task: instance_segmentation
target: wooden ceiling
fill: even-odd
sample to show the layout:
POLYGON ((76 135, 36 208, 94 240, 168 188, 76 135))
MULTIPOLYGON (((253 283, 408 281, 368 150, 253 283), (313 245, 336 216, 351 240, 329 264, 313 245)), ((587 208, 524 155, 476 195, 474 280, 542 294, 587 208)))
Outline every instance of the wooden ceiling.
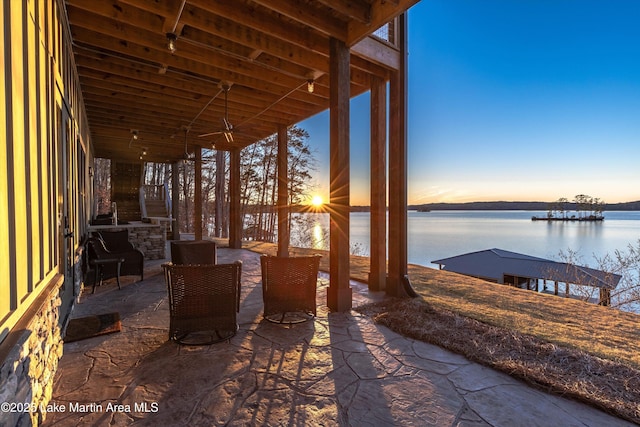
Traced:
POLYGON ((145 150, 144 161, 174 161, 184 157, 186 139, 189 152, 195 144, 207 148, 228 149, 245 146, 276 132, 279 125, 292 125, 329 107, 329 37, 344 41, 351 49, 351 96, 368 91, 372 75, 389 78, 389 70, 396 66, 398 52, 391 45, 367 36, 406 10, 419 0, 103 0, 99 1, 65 0, 71 30, 73 49, 96 156, 127 161, 137 161, 145 150), (225 112, 225 85, 228 85, 228 118, 233 128, 233 143, 220 133, 206 137, 199 135, 223 131, 225 112), (168 33, 176 35, 174 54, 168 48, 168 33), (313 94, 308 91, 308 80, 315 80, 313 94))

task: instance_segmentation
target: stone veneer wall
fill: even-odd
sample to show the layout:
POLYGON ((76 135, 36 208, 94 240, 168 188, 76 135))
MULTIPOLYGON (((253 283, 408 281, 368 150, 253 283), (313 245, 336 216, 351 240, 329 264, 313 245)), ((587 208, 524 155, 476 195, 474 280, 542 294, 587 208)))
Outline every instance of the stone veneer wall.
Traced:
POLYGON ((125 227, 109 226, 107 229, 99 226, 89 230, 96 231, 117 231, 128 230, 128 235, 129 241, 137 249, 143 252, 145 260, 165 259, 165 251, 166 239, 164 226, 146 224, 142 226, 129 225, 125 227))
POLYGON ((135 227, 129 229, 129 239, 137 248, 143 252, 146 260, 165 259, 165 252, 166 240, 164 232, 164 227, 158 226, 156 227, 146 227, 142 228, 135 227))
POLYGON ((0 361, 0 404, 9 403, 14 408, 3 408, 0 412, 0 426, 38 426, 47 415, 41 411, 51 400, 54 381, 54 376, 63 353, 63 344, 59 322, 61 299, 59 295, 63 279, 58 275, 58 280, 49 287, 37 301, 41 301, 40 306, 25 326, 19 325, 8 335, 7 340, 17 333, 16 341, 5 359, 0 361), (26 407, 26 412, 17 411, 26 407), (28 409, 34 409, 31 413, 28 409))

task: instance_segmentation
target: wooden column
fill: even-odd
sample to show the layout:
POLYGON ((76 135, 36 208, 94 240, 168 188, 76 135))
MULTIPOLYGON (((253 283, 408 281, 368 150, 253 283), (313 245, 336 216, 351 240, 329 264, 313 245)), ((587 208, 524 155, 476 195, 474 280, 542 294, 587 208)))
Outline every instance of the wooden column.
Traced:
POLYGON ((387 202, 386 181, 387 106, 386 81, 374 76, 371 83, 371 161, 370 228, 370 258, 369 289, 373 291, 384 290, 386 285, 386 268, 387 264, 386 241, 387 202))
POLYGON ((215 224, 214 237, 222 237, 223 235, 222 219, 224 215, 223 208, 224 210, 224 197, 225 193, 224 189, 225 167, 225 159, 224 152, 219 149, 216 153, 216 163, 215 186, 214 220, 215 224))
POLYGON ((179 187, 180 169, 180 165, 177 161, 171 164, 172 192, 172 215, 173 223, 172 225, 173 229, 173 233, 172 240, 180 240, 180 230, 181 222, 179 213, 180 211, 179 207, 180 195, 179 187))
POLYGON ((386 290, 388 295, 397 296, 415 296, 408 279, 408 261, 407 248, 408 244, 407 225, 407 135, 406 127, 407 123, 407 49, 406 14, 398 17, 399 43, 401 51, 401 62, 399 71, 393 73, 390 81, 389 148, 389 276, 386 290))
POLYGON ((203 236, 202 187, 202 150, 200 146, 196 146, 194 149, 195 156, 194 199, 194 240, 202 240, 203 236))
POLYGON ((229 221, 229 248, 240 249, 242 246, 242 228, 240 182, 240 149, 237 148, 230 151, 230 198, 229 221))
POLYGON ((330 43, 330 219, 330 284, 327 292, 328 304, 329 309, 333 311, 347 311, 351 309, 352 303, 352 293, 349 285, 350 275, 349 229, 350 199, 349 125, 350 111, 350 51, 343 41, 331 38, 330 43))
POLYGON ((278 256, 283 257, 287 257, 290 237, 289 223, 288 219, 289 215, 288 200, 288 135, 286 126, 278 126, 278 163, 277 167, 278 181, 277 217, 278 223, 278 256))

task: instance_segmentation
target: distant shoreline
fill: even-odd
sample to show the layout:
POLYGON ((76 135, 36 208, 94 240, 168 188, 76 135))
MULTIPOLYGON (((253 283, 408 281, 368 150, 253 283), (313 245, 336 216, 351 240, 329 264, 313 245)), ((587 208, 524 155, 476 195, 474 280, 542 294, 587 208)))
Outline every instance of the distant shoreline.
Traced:
MULTIPOLYGON (((493 202, 478 202, 456 203, 433 203, 407 206, 409 210, 419 210, 424 212, 428 211, 443 210, 494 210, 498 211, 503 210, 538 211, 547 211, 551 202, 523 202, 495 201, 493 202)), ((640 211, 640 201, 632 201, 634 202, 611 203, 604 205, 604 211, 640 211)), ((370 210, 369 206, 351 206, 351 212, 367 212, 370 210)), ((565 208, 567 210, 575 210, 576 206, 574 203, 568 203, 565 208)))

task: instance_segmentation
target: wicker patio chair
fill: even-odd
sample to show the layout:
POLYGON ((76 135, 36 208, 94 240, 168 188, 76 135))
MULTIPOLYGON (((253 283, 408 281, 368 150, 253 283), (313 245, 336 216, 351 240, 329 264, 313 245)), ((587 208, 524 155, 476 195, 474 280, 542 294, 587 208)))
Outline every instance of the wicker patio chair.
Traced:
POLYGON ((170 244, 172 264, 217 264, 217 251, 215 242, 206 240, 201 240, 199 241, 174 241, 170 244))
POLYGON ((178 265, 169 263, 163 265, 165 273, 165 278, 168 288, 170 315, 169 338, 179 343, 189 345, 204 345, 227 340, 234 336, 238 329, 236 314, 239 310, 240 298, 241 260, 231 264, 178 265))
POLYGON ((262 284, 264 311, 263 317, 271 322, 282 323, 298 323, 312 319, 316 314, 316 292, 320 255, 295 257, 281 257, 262 255, 261 260, 262 284))

